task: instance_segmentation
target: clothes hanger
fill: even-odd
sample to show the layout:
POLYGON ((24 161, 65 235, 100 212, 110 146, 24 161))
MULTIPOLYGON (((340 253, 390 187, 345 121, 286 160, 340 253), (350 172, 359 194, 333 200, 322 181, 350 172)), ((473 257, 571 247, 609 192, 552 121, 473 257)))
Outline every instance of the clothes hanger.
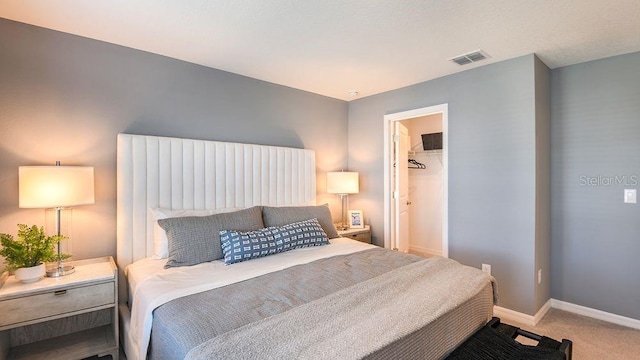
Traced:
POLYGON ((408 159, 409 164, 412 164, 408 166, 411 169, 426 169, 426 165, 414 159, 408 159))

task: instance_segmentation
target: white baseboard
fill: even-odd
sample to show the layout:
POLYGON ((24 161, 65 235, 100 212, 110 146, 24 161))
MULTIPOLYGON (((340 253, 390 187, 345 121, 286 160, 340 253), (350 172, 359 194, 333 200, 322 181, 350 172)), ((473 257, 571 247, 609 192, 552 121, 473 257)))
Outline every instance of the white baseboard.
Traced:
POLYGON ((498 306, 494 306, 494 316, 501 318, 503 320, 509 320, 518 322, 527 325, 534 326, 544 317, 551 307, 551 299, 545 303, 535 315, 530 315, 519 312, 502 307, 498 306))
POLYGON ((636 329, 640 329, 640 320, 622 316, 587 307, 566 302, 555 299, 551 299, 551 307, 561 310, 589 317, 624 326, 636 329))
POLYGON ((533 316, 498 306, 494 306, 494 316, 498 317, 504 320, 509 320, 518 322, 526 325, 535 326, 546 314, 550 308, 561 310, 620 325, 636 329, 640 329, 640 320, 626 317, 615 314, 562 301, 555 299, 551 299, 533 316))
POLYGON ((534 326, 538 324, 540 321, 547 313, 552 307, 552 301, 550 298, 540 309, 535 315, 534 318, 534 326))
POLYGON ((409 250, 427 256, 437 256, 442 257, 442 250, 429 248, 413 245, 409 244, 409 250))

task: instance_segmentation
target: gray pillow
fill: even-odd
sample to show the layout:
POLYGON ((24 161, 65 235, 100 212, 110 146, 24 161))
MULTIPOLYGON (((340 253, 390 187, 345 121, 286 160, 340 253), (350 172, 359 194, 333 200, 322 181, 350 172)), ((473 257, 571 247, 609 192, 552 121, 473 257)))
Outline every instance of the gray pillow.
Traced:
POLYGON ((302 206, 280 207, 270 207, 266 206, 262 209, 264 224, 267 227, 277 227, 314 218, 316 218, 327 235, 329 239, 338 238, 339 236, 333 223, 330 211, 327 204, 323 205, 317 206, 302 206))
POLYGON ((168 260, 164 268, 194 265, 223 258, 219 232, 222 230, 231 229, 239 231, 250 231, 264 228, 261 207, 257 206, 248 209, 232 212, 199 217, 185 217, 162 219, 158 220, 158 225, 166 231, 168 240, 168 260))

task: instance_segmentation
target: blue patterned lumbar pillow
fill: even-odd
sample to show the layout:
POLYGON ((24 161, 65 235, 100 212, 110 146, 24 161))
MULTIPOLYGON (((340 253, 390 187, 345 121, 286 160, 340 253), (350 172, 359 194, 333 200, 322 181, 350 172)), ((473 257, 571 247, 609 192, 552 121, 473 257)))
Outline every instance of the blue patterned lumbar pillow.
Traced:
POLYGON ((224 256, 224 260, 227 265, 260 257, 266 256, 298 248, 325 245, 329 244, 329 239, 316 218, 311 219, 277 227, 269 227, 258 230, 245 232, 228 230, 223 230, 219 233, 224 256))

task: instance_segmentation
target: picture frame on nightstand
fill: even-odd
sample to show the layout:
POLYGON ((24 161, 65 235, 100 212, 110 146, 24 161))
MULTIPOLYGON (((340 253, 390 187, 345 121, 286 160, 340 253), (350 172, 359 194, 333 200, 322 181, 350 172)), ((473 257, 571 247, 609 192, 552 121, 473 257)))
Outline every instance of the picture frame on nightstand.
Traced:
POLYGON ((348 213, 349 224, 349 228, 364 228, 364 224, 363 211, 361 210, 349 210, 348 213))

